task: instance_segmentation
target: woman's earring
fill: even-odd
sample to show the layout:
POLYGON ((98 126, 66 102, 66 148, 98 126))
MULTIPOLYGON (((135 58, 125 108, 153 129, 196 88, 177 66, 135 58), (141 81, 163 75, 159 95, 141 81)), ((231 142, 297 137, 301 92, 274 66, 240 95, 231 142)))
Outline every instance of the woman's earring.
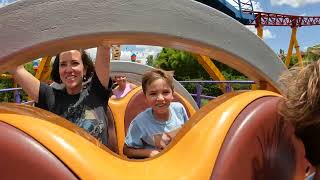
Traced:
POLYGON ((83 76, 83 81, 86 81, 87 80, 86 76, 83 76))

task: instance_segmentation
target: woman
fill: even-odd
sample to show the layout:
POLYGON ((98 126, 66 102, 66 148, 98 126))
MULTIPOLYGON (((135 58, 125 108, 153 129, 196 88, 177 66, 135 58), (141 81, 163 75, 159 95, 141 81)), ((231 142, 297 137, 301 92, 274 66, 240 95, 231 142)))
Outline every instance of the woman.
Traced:
POLYGON ((127 82, 127 80, 126 76, 122 75, 116 75, 115 78, 115 80, 118 85, 117 87, 113 89, 113 96, 110 98, 115 99, 121 98, 123 97, 133 89, 137 87, 136 85, 131 83, 127 82))
POLYGON ((107 130, 106 107, 109 98, 111 94, 111 83, 109 83, 110 56, 108 47, 101 46, 97 48, 96 64, 96 71, 94 71, 93 63, 87 54, 82 50, 72 50, 59 53, 54 61, 51 76, 54 81, 64 85, 64 89, 56 89, 46 84, 42 83, 21 66, 11 71, 15 80, 32 99, 36 102, 36 106, 57 114, 76 124, 98 139, 104 144, 107 145, 107 130), (84 87, 83 82, 86 79, 90 78, 91 75, 93 80, 84 87))

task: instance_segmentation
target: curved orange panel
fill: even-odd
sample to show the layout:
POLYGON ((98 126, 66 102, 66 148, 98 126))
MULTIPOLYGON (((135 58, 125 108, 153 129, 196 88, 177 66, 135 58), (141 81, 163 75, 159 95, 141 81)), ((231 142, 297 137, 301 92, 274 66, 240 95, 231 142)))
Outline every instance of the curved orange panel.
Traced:
POLYGON ((104 147, 98 140, 89 134, 84 130, 78 126, 71 122, 64 119, 64 118, 57 115, 48 111, 46 111, 40 108, 34 107, 27 105, 12 103, 0 103, 0 113, 5 114, 14 114, 28 116, 37 118, 45 120, 51 123, 57 124, 57 125, 65 128, 83 137, 99 147, 104 147))
POLYGON ((169 145, 167 149, 154 158, 142 160, 129 160, 120 158, 97 147, 82 137, 68 130, 50 122, 32 117, 10 114, 0 114, 0 120, 16 127, 22 130, 34 138, 45 146, 58 157, 74 172, 82 179, 182 179, 209 179, 214 165, 224 139, 235 118, 248 104, 258 98, 265 96, 278 96, 278 94, 266 91, 254 91, 241 94, 231 98, 213 109, 207 108, 201 110, 194 116, 192 116, 183 129, 186 129, 169 145))
POLYGON ((126 108, 127 105, 133 95, 141 89, 141 86, 132 90, 124 97, 120 99, 110 99, 108 103, 109 106, 113 114, 115 123, 116 125, 116 129, 118 141, 119 154, 122 156, 123 156, 123 150, 125 134, 124 123, 124 116, 126 108))

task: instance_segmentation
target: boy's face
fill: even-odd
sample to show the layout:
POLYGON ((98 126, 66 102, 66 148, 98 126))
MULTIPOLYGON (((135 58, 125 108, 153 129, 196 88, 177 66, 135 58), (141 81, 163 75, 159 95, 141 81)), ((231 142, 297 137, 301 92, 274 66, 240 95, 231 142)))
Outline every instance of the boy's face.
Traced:
POLYGON ((173 92, 172 90, 165 80, 161 79, 154 80, 151 84, 146 87, 146 92, 145 97, 146 95, 146 100, 148 104, 152 109, 154 114, 157 115, 161 115, 167 113, 168 113, 169 109, 170 102, 173 100, 173 92))

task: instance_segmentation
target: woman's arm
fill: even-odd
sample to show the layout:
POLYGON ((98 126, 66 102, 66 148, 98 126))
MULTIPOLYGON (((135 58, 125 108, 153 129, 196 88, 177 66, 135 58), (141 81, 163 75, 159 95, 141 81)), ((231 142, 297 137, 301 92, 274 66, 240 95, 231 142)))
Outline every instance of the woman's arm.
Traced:
POLYGON ((10 72, 13 76, 14 79, 31 98, 36 102, 38 102, 40 85, 40 81, 36 78, 23 67, 23 65, 22 65, 20 66, 19 66, 15 69, 10 71, 10 72))
POLYGON ((130 158, 145 158, 152 157, 158 154, 160 152, 157 150, 151 149, 135 148, 128 147, 125 143, 124 147, 124 151, 123 149, 125 155, 130 158))
POLYGON ((97 49, 96 59, 95 66, 96 73, 101 84, 106 88, 108 88, 110 67, 110 48, 106 46, 99 46, 97 49))

